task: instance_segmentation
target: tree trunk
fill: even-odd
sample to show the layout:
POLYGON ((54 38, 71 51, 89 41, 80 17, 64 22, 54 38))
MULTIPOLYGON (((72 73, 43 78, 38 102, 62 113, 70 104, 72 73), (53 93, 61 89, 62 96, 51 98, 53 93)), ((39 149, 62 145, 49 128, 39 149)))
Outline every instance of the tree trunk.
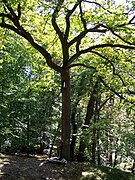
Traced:
MULTIPOLYGON (((88 127, 86 126, 90 124, 90 121, 93 115, 94 103, 94 101, 93 94, 92 94, 89 101, 87 108, 87 113, 84 125, 82 127, 82 134, 85 128, 86 129, 88 127)), ((77 159, 79 162, 83 162, 85 160, 84 153, 86 146, 85 142, 84 141, 83 137, 82 136, 80 140, 79 151, 77 159)))
POLYGON ((97 156, 98 160, 97 161, 99 167, 101 165, 100 156, 100 146, 99 142, 100 138, 100 132, 101 131, 97 130, 97 156))
POLYGON ((78 94, 77 99, 72 109, 71 119, 72 129, 72 135, 70 148, 70 152, 71 160, 73 160, 74 162, 75 158, 74 155, 75 151, 74 153, 75 149, 75 145, 77 136, 77 126, 76 119, 77 107, 80 100, 79 96, 78 94))
MULTIPOLYGON (((100 131, 101 130, 97 129, 97 163, 100 167, 101 164, 100 157, 100 131)), ((100 104, 101 100, 101 94, 100 97, 98 99, 98 104, 96 112, 97 110, 97 119, 96 119, 98 123, 100 120, 100 109, 104 104, 104 102, 101 106, 100 104)))
POLYGON ((69 161, 70 159, 70 114, 71 110, 70 93, 70 74, 69 70, 65 69, 64 68, 61 74, 61 83, 62 99, 62 135, 60 151, 60 158, 64 158, 69 161))
POLYGON ((30 138, 30 115, 27 121, 27 138, 26 136, 27 140, 26 138, 27 144, 27 156, 29 156, 29 152, 30 138))
POLYGON ((70 152, 71 160, 75 161, 74 160, 74 152, 76 139, 77 129, 77 125, 75 121, 75 117, 76 113, 75 111, 73 112, 72 113, 71 119, 72 127, 72 139, 70 147, 70 152))
MULTIPOLYGON (((95 84, 94 88, 89 100, 87 108, 87 112, 85 120, 84 125, 82 128, 82 131, 89 125, 91 120, 94 113, 94 106, 96 98, 96 96, 98 85, 98 79, 95 84)), ((84 142, 83 138, 81 138, 79 147, 79 151, 78 155, 77 160, 81 162, 82 161, 84 161, 85 157, 84 158, 84 153, 86 146, 85 142, 84 142)))
MULTIPOLYGON (((91 150, 92 154, 92 163, 95 164, 96 164, 96 154, 97 140, 97 135, 96 137, 97 133, 97 131, 94 127, 93 129, 92 133, 93 131, 92 138, 92 152, 91 150)), ((99 112, 98 111, 99 99, 96 98, 95 103, 95 111, 93 120, 93 124, 95 124, 97 121, 99 117, 98 116, 99 112)))
POLYGON ((135 174, 135 157, 133 161, 132 173, 135 174))
POLYGON ((92 140, 92 146, 91 150, 92 156, 92 163, 95 164, 96 164, 96 139, 97 141, 96 136, 96 131, 97 130, 93 129, 92 140))
POLYGON ((60 124, 58 124, 58 125, 55 136, 54 137, 52 141, 52 145, 51 145, 49 154, 49 158, 51 158, 54 145, 56 138, 57 138, 60 126, 60 124))
MULTIPOLYGON (((94 100, 95 102, 93 95, 94 94, 92 94, 89 101, 87 108, 87 113, 84 125, 82 128, 82 132, 87 126, 88 125, 90 124, 90 121, 93 115, 94 105, 94 100)), ((78 161, 82 162, 82 160, 83 162, 85 158, 84 157, 84 153, 86 146, 85 142, 84 141, 82 137, 80 141, 79 149, 78 158, 77 156, 78 161)))

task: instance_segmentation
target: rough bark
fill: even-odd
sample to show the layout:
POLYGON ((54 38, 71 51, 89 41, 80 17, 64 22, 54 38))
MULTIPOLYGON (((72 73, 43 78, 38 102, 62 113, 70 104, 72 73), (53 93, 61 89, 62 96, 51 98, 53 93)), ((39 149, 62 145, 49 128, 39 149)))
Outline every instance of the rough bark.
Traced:
POLYGON ((70 113, 71 109, 70 92, 70 74, 69 70, 63 70, 63 72, 61 74, 61 83, 62 99, 62 131, 61 148, 61 155, 60 153, 61 158, 65 158, 66 160, 70 160, 70 113))

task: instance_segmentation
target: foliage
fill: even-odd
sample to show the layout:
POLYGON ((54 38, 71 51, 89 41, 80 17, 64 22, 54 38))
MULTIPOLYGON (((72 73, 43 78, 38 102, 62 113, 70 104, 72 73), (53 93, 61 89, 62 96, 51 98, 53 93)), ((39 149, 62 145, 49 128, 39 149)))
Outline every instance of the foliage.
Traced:
MULTIPOLYGON (((105 157, 113 150, 117 151, 117 156, 134 158, 134 111, 135 97, 134 99, 135 75, 134 67, 135 61, 135 39, 134 37, 135 25, 134 6, 134 2, 129 2, 124 5, 118 4, 114 1, 75 1, 69 0, 55 1, 42 1, 38 0, 24 1, 2 0, 0 3, 0 16, 1 20, 0 25, 0 40, 1 45, 0 50, 0 120, 0 130, 1 149, 6 148, 14 151, 32 146, 33 147, 39 144, 40 131, 49 131, 51 134, 58 135, 57 139, 58 141, 61 133, 62 153, 62 157, 69 159, 71 137, 76 136, 75 151, 76 155, 80 143, 82 139, 86 147, 83 152, 92 156, 92 146, 100 147, 100 155, 105 157), (84 123, 90 110, 87 108, 92 97, 93 97, 93 112, 87 124, 84 123), (72 116, 72 130, 70 135, 70 117, 72 116), (95 83, 99 80, 99 86, 95 90, 95 83), (84 130, 83 125, 88 125, 87 129, 84 130), (61 128, 57 131, 59 124, 61 128)), ((98 154, 96 147, 95 149, 96 163, 98 154)))

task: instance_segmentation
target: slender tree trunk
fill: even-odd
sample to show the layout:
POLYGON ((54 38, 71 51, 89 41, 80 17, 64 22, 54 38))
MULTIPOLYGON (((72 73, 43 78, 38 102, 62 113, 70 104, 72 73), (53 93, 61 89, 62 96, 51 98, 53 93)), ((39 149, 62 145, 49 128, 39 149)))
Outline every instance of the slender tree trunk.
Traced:
POLYGON ((62 98, 62 136, 61 143, 60 158, 64 158, 69 161, 70 159, 70 115, 71 109, 70 92, 70 74, 69 70, 65 69, 64 68, 61 74, 61 82, 62 98))
POLYGON ((97 161, 99 167, 101 165, 100 154, 100 146, 99 142, 100 138, 100 132, 101 131, 97 130, 97 156, 98 160, 97 161))
MULTIPOLYGON (((95 164, 96 164, 96 147, 97 143, 96 145, 97 140, 96 135, 96 129, 93 129, 92 134, 92 144, 91 148, 92 158, 92 163, 95 164)), ((97 123, 96 122, 96 116, 95 114, 93 124, 97 123)))
POLYGON ((92 148, 91 153, 92 151, 92 163, 95 164, 96 164, 96 130, 93 130, 92 139, 92 148))
MULTIPOLYGON (((110 163, 109 162, 109 133, 107 128, 105 131, 105 137, 106 145, 105 150, 106 164, 110 163)), ((109 118, 109 116, 107 112, 106 114, 106 120, 110 119, 109 118)))
POLYGON ((58 125, 55 136, 54 137, 52 141, 52 144, 50 148, 49 158, 51 158, 54 145, 56 138, 57 138, 60 126, 60 124, 58 124, 58 125))
MULTIPOLYGON (((96 153, 97 139, 97 131, 94 127, 93 129, 92 140, 92 152, 91 150, 92 154, 92 163, 95 164, 96 164, 96 153)), ((97 122, 98 118, 99 111, 98 113, 99 98, 98 100, 96 96, 95 105, 95 111, 93 120, 93 124, 95 124, 97 122)))
MULTIPOLYGON (((97 130, 97 164, 100 165, 101 165, 100 154, 100 130, 97 130)), ((101 121, 100 120, 100 109, 103 105, 104 103, 101 105, 100 106, 101 100, 101 93, 100 96, 97 101, 98 101, 97 114, 97 122, 101 121)))
POLYGON ((29 156, 29 151, 30 137, 30 131, 29 133, 30 129, 30 118, 29 120, 30 116, 27 121, 27 156, 29 156))
POLYGON ((72 141, 71 139, 70 152, 71 160, 75 161, 74 160, 75 158, 74 155, 75 151, 74 153, 75 149, 75 145, 77 136, 77 127, 76 118, 77 106, 80 100, 79 96, 78 94, 77 99, 73 107, 71 117, 72 131, 72 139, 71 137, 72 141))
POLYGON ((74 160, 74 152, 76 139, 77 129, 77 125, 75 121, 75 117, 76 113, 75 111, 73 112, 72 113, 71 119, 72 127, 72 139, 70 147, 70 152, 71 160, 74 160))
MULTIPOLYGON (((89 100, 87 108, 87 112, 84 124, 83 128, 82 126, 82 131, 89 125, 91 120, 94 113, 94 108, 95 98, 96 98, 95 96, 97 92, 98 84, 98 79, 95 84, 94 88, 89 100)), ((84 154, 86 146, 86 145, 83 139, 84 138, 81 138, 79 147, 79 151, 78 155, 77 160, 81 162, 82 161, 84 161, 85 157, 84 158, 84 154)))
POLYGON ((134 157, 132 169, 132 173, 135 174, 135 159, 134 157))
MULTIPOLYGON (((83 128, 82 126, 82 131, 85 131, 83 130, 87 128, 87 127, 90 123, 90 121, 93 115, 94 111, 93 112, 94 108, 94 100, 95 102, 94 98, 93 94, 92 94, 89 101, 87 108, 87 112, 85 122, 83 128)), ((77 160, 80 162, 84 161, 85 157, 84 158, 84 153, 86 146, 85 142, 84 141, 83 137, 81 137, 80 142, 79 148, 79 152, 78 155, 77 160)))

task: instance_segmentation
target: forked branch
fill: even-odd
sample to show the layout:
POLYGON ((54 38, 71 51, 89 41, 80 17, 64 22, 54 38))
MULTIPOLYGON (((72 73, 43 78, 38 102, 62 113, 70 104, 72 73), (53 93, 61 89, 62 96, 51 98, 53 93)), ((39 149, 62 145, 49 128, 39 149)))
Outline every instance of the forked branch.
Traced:
POLYGON ((60 0, 62 1, 59 1, 56 7, 52 16, 52 25, 54 29, 58 35, 61 42, 62 44, 64 42, 63 33, 60 29, 56 21, 56 19, 60 10, 61 7, 64 1, 65 0, 60 0))
POLYGON ((70 18, 71 16, 74 12, 78 6, 79 3, 77 2, 70 11, 69 9, 68 12, 66 16, 66 26, 65 35, 64 36, 67 41, 68 37, 70 29, 70 18))

